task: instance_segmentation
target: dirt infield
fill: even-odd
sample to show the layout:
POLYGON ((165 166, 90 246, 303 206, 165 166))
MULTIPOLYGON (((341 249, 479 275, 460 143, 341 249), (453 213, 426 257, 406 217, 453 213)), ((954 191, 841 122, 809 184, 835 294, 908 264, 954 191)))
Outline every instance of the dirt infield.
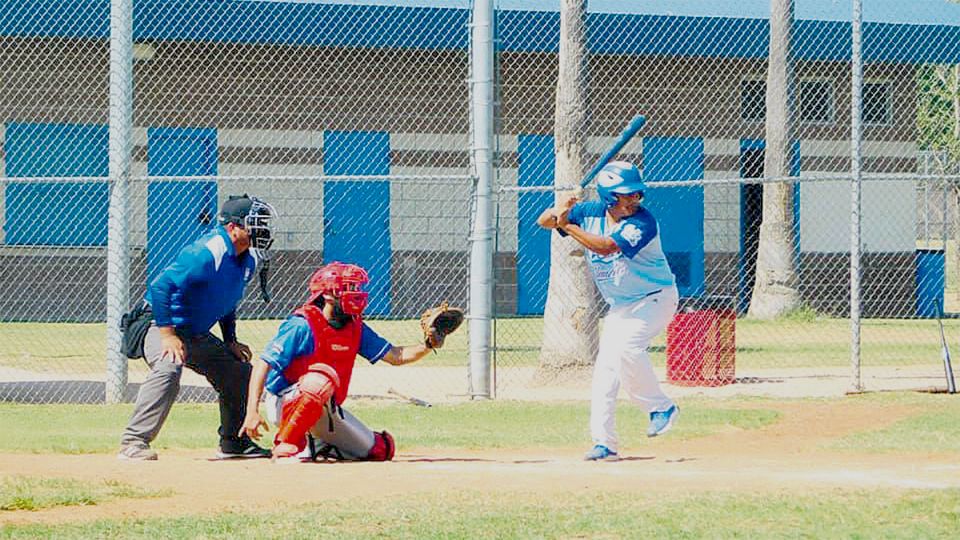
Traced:
POLYGON ((586 463, 580 460, 584 448, 476 451, 403 448, 402 443, 396 461, 389 463, 272 464, 268 461, 211 462, 209 452, 164 452, 158 462, 138 463, 120 462, 112 455, 0 455, 0 477, 14 475, 120 481, 150 489, 171 491, 171 496, 137 500, 117 500, 86 507, 67 507, 36 511, 0 512, 0 523, 57 523, 112 518, 183 515, 225 511, 271 511, 285 505, 328 501, 333 485, 340 498, 474 491, 489 492, 535 492, 543 494, 588 489, 629 492, 641 484, 646 491, 687 492, 715 490, 755 492, 877 487, 935 489, 960 487, 960 465, 953 454, 910 455, 853 453, 824 448, 827 442, 853 432, 884 427, 917 411, 912 407, 900 405, 851 404, 843 407, 841 415, 828 403, 805 402, 780 404, 781 420, 763 429, 744 431, 731 427, 716 435, 685 441, 667 436, 635 448, 622 448, 623 460, 617 463, 586 463))

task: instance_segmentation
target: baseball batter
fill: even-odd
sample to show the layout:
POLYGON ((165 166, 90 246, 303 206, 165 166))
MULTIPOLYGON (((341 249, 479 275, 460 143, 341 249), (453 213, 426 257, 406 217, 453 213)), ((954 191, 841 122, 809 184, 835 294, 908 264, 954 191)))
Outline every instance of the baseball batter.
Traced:
POLYGON ((622 382, 629 398, 647 411, 651 417, 647 436, 657 436, 670 429, 678 415, 678 407, 662 390, 652 368, 647 349, 652 339, 666 328, 678 307, 678 293, 673 275, 662 250, 658 225, 653 215, 641 205, 645 189, 640 171, 631 163, 619 161, 607 164, 597 175, 597 189, 600 202, 580 202, 572 196, 542 213, 537 220, 541 227, 557 230, 562 236, 570 236, 583 246, 596 285, 610 308, 604 322, 593 373, 590 430, 594 446, 585 456, 585 460, 619 460, 615 419, 616 399, 622 382))
POLYGON ((393 438, 387 431, 373 432, 342 406, 348 395, 355 358, 360 355, 372 363, 383 361, 395 366, 415 362, 443 344, 444 335, 431 334, 425 343, 400 347, 392 345, 363 322, 362 316, 369 294, 361 289, 368 281, 368 273, 359 266, 335 262, 324 266, 314 273, 309 282, 310 295, 305 304, 284 322, 259 359, 254 361, 248 392, 246 415, 239 435, 260 438, 260 428, 268 428, 259 413, 260 400, 265 387, 267 418, 279 428, 274 440, 273 457, 312 460, 319 456, 341 460, 387 461, 392 459, 395 451, 393 438))

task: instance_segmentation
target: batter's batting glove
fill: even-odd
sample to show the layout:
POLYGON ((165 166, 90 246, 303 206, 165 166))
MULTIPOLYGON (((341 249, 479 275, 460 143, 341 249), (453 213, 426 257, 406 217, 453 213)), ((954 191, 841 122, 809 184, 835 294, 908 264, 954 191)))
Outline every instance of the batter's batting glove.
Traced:
POLYGON ((431 349, 437 349, 443 346, 446 336, 457 330, 462 323, 465 317, 464 311, 460 308, 454 307, 449 307, 448 302, 443 302, 440 306, 434 307, 427 310, 422 315, 420 321, 422 329, 424 333, 424 342, 425 346, 431 349))

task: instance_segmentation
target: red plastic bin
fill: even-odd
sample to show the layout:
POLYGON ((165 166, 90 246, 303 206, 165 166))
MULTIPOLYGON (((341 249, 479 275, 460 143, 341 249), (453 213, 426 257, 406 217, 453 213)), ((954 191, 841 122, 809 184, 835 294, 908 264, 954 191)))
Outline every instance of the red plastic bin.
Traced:
POLYGON ((666 359, 666 380, 672 384, 684 386, 720 386, 735 383, 735 328, 736 314, 733 309, 724 307, 708 307, 704 308, 686 308, 677 313, 667 328, 666 359))

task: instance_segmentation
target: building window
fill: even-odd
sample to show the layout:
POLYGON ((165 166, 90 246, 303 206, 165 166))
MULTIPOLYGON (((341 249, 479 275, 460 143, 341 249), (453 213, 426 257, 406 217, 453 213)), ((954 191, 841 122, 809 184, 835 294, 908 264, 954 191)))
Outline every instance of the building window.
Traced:
POLYGON ((799 103, 800 121, 812 123, 832 123, 834 119, 834 107, 832 82, 824 80, 803 80, 800 82, 799 103))
POLYGON ((862 119, 865 124, 890 124, 892 121, 892 112, 891 85, 889 81, 876 81, 872 82, 864 82, 862 89, 862 119))
POLYGON ((756 79, 741 81, 740 91, 740 111, 741 119, 745 121, 752 121, 761 122, 765 120, 765 102, 766 84, 764 80, 756 79))

